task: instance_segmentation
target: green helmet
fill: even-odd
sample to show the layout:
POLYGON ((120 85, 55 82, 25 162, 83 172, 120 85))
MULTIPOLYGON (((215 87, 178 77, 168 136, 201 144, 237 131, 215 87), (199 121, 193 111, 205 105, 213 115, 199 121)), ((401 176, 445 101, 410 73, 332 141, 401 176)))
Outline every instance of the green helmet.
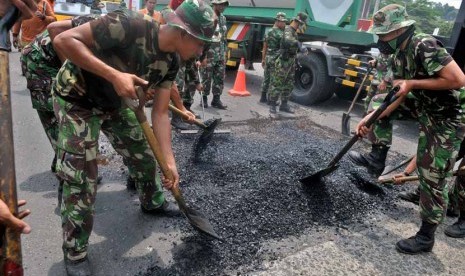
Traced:
POLYGON ((287 22, 286 14, 283 12, 278 12, 276 15, 275 19, 276 21, 287 22))
POLYGON ((386 34, 391 32, 414 24, 416 22, 413 20, 409 20, 408 15, 404 7, 396 4, 390 4, 381 9, 374 14, 373 19, 373 27, 371 32, 377 34, 386 34))
POLYGON ((229 5, 229 1, 227 0, 212 0, 211 3, 212 4, 221 4, 226 3, 228 7, 229 5))
POLYGON ((167 14, 165 20, 168 25, 177 27, 183 29, 188 33, 198 39, 208 42, 213 42, 212 37, 215 31, 215 27, 213 17, 213 9, 202 0, 186 0, 173 12, 167 14))
POLYGON ((292 19, 300 23, 301 24, 307 24, 307 20, 308 16, 307 14, 303 12, 300 12, 292 19))

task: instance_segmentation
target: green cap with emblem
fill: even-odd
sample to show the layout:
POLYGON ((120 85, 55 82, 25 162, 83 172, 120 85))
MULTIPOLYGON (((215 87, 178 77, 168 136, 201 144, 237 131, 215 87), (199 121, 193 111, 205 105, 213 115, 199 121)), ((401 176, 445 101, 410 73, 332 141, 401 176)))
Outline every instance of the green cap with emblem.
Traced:
POLYGON ((212 0, 211 3, 212 4, 222 4, 226 3, 228 7, 229 5, 229 1, 227 0, 212 0))
POLYGON ((185 0, 175 11, 168 14, 165 19, 168 25, 177 27, 183 29, 188 33, 198 39, 208 42, 214 42, 212 38, 215 30, 215 26, 213 17, 214 15, 213 9, 202 0, 185 0))
POLYGON ((386 34, 391 32, 414 24, 416 21, 408 19, 408 15, 406 11, 405 7, 395 4, 391 4, 384 7, 375 13, 373 17, 373 26, 371 32, 375 34, 386 34))
POLYGON ((286 13, 282 12, 278 12, 276 15, 275 19, 276 21, 287 22, 286 13))

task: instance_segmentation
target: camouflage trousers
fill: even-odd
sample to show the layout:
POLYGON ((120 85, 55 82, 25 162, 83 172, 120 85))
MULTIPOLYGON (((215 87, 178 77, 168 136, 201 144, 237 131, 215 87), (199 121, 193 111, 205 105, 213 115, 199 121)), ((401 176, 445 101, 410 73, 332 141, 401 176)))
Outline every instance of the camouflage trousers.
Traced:
POLYGON ((286 60, 279 58, 275 61, 275 66, 273 71, 271 74, 271 87, 268 98, 272 101, 278 101, 280 97, 282 101, 287 101, 290 97, 291 94, 294 87, 295 71, 295 58, 290 58, 286 60))
POLYGON ((205 68, 201 68, 200 72, 202 77, 202 84, 204 87, 203 95, 208 96, 211 91, 214 96, 222 94, 224 86, 225 68, 225 60, 215 61, 209 62, 205 68))
MULTIPOLYGON (((463 175, 459 175, 458 177, 457 175, 452 191, 449 193, 450 199, 453 205, 459 210, 461 214, 465 213, 465 176, 463 175)), ((459 168, 465 166, 465 158, 463 158, 459 166, 459 168)), ((460 156, 456 159, 458 159, 463 156, 458 155, 460 156)))
POLYGON ((147 209, 154 209, 161 206, 165 200, 161 185, 161 180, 156 170, 156 162, 134 113, 127 108, 110 113, 94 109, 90 110, 79 106, 58 96, 54 96, 54 108, 59 127, 59 133, 57 147, 57 175, 63 182, 63 196, 61 210, 63 237, 63 250, 71 260, 83 258, 87 253, 88 241, 93 227, 94 207, 97 185, 97 163, 98 139, 100 130, 106 135, 113 147, 123 158, 124 164, 128 166, 130 176, 136 180, 136 186, 141 204, 147 209))
MULTIPOLYGON (((452 170, 455 164, 461 144, 465 136, 465 119, 463 115, 457 116, 457 118, 438 118, 433 115, 423 112, 414 97, 410 97, 390 115, 390 120, 410 116, 417 119, 419 123, 419 135, 417 151, 417 168, 419 176, 420 188, 420 215, 422 220, 434 224, 438 224, 442 222, 446 211, 449 199, 447 182, 452 176, 452 170)), ((454 189, 457 189, 456 194, 464 195, 464 189, 465 185, 456 185, 454 189)), ((375 101, 381 101, 381 95, 378 95, 373 98, 372 104, 375 101)), ((387 142, 379 139, 377 142, 387 142)), ((392 136, 392 126, 390 135, 392 136)), ((381 121, 375 125, 381 124, 381 121)))
POLYGON ((264 74, 264 78, 262 83, 261 92, 263 94, 268 94, 270 88, 271 78, 272 74, 273 76, 273 72, 275 65, 276 58, 271 56, 267 56, 265 62, 264 74))
POLYGON ((178 71, 176 78, 176 82, 178 90, 182 99, 183 103, 187 104, 192 105, 196 89, 196 85, 194 81, 190 80, 188 75, 186 72, 186 67, 182 65, 178 71))

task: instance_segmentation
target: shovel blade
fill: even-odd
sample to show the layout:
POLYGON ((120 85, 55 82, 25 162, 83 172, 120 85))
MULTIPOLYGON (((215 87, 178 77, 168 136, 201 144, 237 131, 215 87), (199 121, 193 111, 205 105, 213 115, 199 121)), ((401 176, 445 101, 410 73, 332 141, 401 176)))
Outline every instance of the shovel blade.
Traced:
POLYGON ((214 231, 213 227, 210 223, 204 216, 202 213, 194 209, 190 208, 185 208, 187 209, 182 210, 184 215, 185 215, 191 225, 197 230, 203 233, 208 235, 213 238, 220 240, 222 240, 222 238, 214 231))
POLYGON ((328 175, 334 171, 340 166, 338 165, 333 165, 335 166, 331 166, 319 171, 313 174, 303 178, 299 180, 303 185, 308 185, 317 183, 321 183, 323 177, 327 176, 328 175))
POLYGON ((341 131, 343 135, 350 136, 350 115, 345 113, 343 113, 343 115, 341 123, 341 131))

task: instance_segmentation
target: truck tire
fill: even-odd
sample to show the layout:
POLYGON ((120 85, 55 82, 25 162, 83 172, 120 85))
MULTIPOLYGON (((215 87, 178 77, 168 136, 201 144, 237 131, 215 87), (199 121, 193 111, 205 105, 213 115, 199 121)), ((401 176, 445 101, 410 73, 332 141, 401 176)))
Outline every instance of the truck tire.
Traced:
POLYGON ((316 53, 310 53, 307 55, 298 55, 299 65, 295 77, 295 82, 294 89, 291 96, 291 100, 298 103, 308 105, 319 103, 329 99, 333 94, 335 85, 336 85, 334 78, 328 75, 327 65, 324 56, 316 53))

